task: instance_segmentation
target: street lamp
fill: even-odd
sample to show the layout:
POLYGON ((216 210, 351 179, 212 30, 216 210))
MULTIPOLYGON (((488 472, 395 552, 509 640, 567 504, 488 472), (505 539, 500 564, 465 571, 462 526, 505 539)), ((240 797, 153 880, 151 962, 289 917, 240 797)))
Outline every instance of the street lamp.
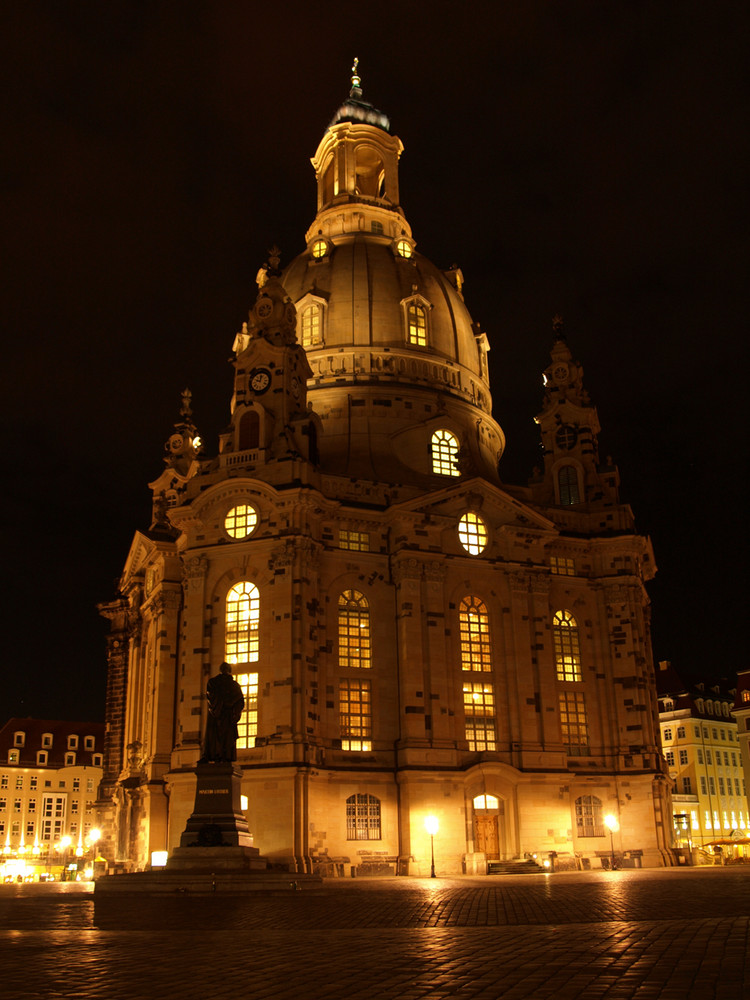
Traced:
POLYGON ((615 870, 615 859, 613 839, 614 832, 619 831, 619 822, 616 816, 612 814, 609 814, 604 817, 604 822, 610 832, 611 852, 611 870, 615 870))
POLYGON ((439 820, 433 815, 428 815, 425 820, 425 830, 429 833, 431 840, 431 869, 430 878, 436 878, 434 854, 434 837, 437 833, 439 828, 439 820))

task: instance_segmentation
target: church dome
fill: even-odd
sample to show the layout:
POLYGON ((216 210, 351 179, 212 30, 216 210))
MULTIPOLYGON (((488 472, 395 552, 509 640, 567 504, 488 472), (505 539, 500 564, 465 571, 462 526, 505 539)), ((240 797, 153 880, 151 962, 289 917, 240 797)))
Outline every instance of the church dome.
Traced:
MULTIPOLYGON (((318 212, 306 235, 307 247, 283 272, 282 283, 297 311, 297 338, 306 351, 313 375, 308 385, 308 400, 323 423, 320 449, 322 470, 378 481, 411 482, 424 488, 437 475, 478 475, 497 481, 497 463, 504 446, 503 433, 492 417, 487 362, 488 339, 472 320, 463 298, 461 270, 442 271, 419 252, 399 201, 398 160, 403 149, 401 141, 387 131, 387 117, 374 124, 345 114, 351 95, 326 132, 312 161, 318 185, 318 212), (456 442, 451 466, 435 462, 434 435, 441 430, 456 442)), ((359 106, 365 107, 358 84, 352 91, 359 106)))

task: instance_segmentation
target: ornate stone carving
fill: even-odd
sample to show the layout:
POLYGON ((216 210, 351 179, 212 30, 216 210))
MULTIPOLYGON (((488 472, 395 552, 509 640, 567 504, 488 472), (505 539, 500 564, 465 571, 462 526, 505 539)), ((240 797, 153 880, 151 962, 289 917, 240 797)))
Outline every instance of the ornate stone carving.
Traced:
POLYGON ((407 580, 420 580, 423 572, 423 565, 418 559, 411 557, 405 557, 395 559, 392 568, 392 578, 397 585, 400 585, 407 580))
POLYGON ((183 557, 182 576, 182 582, 184 593, 189 591, 200 592, 208 567, 208 558, 204 555, 200 555, 187 558, 183 557))

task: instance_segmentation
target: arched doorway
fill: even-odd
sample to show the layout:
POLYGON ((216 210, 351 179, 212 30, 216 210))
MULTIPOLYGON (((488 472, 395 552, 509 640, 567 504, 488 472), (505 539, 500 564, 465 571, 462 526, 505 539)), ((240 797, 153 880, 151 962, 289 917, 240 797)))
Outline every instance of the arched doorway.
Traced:
POLYGON ((484 854, 487 860, 498 860, 505 856, 505 840, 504 803, 494 795, 481 794, 474 797, 472 801, 474 822, 474 848, 476 852, 484 854))

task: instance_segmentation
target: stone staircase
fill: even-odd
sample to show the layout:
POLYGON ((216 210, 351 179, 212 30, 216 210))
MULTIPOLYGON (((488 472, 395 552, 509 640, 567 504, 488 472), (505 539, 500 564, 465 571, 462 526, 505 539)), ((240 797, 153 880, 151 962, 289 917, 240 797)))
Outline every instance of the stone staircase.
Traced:
POLYGON ((545 872, 545 868, 532 859, 513 859, 515 860, 499 861, 491 860, 487 862, 487 875, 524 874, 536 874, 545 872))

